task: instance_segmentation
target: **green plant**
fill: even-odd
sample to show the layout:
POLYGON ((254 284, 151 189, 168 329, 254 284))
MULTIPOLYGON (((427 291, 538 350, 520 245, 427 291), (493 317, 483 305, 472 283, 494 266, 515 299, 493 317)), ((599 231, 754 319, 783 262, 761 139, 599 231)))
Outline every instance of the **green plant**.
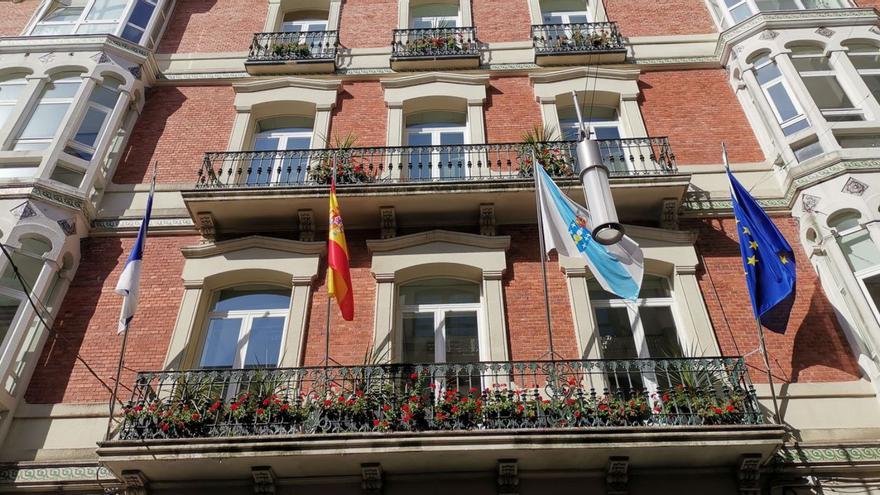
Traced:
POLYGON ((357 136, 351 132, 344 136, 334 135, 330 149, 318 153, 317 162, 311 168, 310 174, 313 180, 320 184, 330 184, 333 171, 334 160, 336 165, 336 183, 341 184, 366 183, 374 181, 375 173, 368 161, 355 147, 358 140, 357 136))
POLYGON ((272 48, 272 52, 275 57, 282 58, 309 58, 311 55, 311 51, 309 45, 305 43, 276 43, 272 48))
POLYGON ((556 136, 556 128, 549 124, 544 126, 534 125, 530 130, 523 133, 521 139, 524 145, 519 162, 519 175, 526 177, 533 177, 533 158, 552 176, 573 176, 572 160, 567 151, 562 148, 562 144, 550 141, 556 136))

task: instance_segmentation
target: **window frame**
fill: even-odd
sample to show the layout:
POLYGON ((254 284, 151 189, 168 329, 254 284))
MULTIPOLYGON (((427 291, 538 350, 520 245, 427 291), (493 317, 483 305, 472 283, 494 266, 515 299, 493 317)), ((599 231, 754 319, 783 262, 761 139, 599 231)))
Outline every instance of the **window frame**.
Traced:
MULTIPOLYGON (((125 5, 119 17, 114 21, 103 19, 90 21, 86 19, 99 0, 86 0, 83 4, 79 17, 74 21, 46 22, 42 20, 49 13, 48 9, 52 6, 53 1, 49 0, 38 18, 27 32, 28 35, 33 35, 33 31, 40 26, 73 26, 69 32, 61 33, 44 34, 44 36, 50 36, 80 34, 102 34, 101 31, 89 33, 81 33, 77 32, 84 26, 95 25, 109 25, 112 23, 115 27, 107 32, 115 35, 121 32, 128 23, 132 7, 139 0, 126 0, 125 5)), ((77 7, 72 5, 65 8, 77 7)), ((154 2, 156 0, 143 0, 154 2)))
MULTIPOLYGON (((260 139, 278 139, 278 143, 274 150, 260 150, 263 151, 274 151, 279 152, 283 151, 306 150, 312 149, 314 137, 314 120, 312 129, 306 130, 306 128, 280 128, 254 132, 252 143, 252 148, 257 152, 257 141, 260 139), (308 145, 304 148, 291 148, 288 143, 293 139, 300 139, 302 138, 308 139, 308 145), (291 129, 302 129, 293 131, 291 129)), ((270 184, 280 182, 282 177, 285 172, 284 167, 284 161, 290 159, 279 155, 273 159, 271 169, 268 179, 270 184)), ((250 182, 250 175, 243 175, 242 179, 246 185, 258 185, 262 182, 250 182)), ((302 171, 300 174, 303 180, 293 181, 288 180, 288 183, 299 183, 306 179, 306 172, 302 171)))
MULTIPOLYGON (((717 24, 723 29, 727 29, 744 21, 750 17, 763 12, 775 12, 779 11, 783 12, 787 11, 820 10, 807 7, 803 0, 793 0, 797 5, 797 9, 769 10, 761 10, 755 0, 741 0, 732 6, 728 6, 725 0, 707 0, 712 4, 719 6, 720 10, 723 14, 723 19, 716 19, 717 24), (743 5, 747 5, 750 13, 747 17, 739 21, 735 21, 731 11, 743 5)), ((716 12, 714 8, 710 8, 710 12, 716 12)))
POLYGON ((21 150, 44 150, 49 147, 59 134, 59 130, 63 127, 64 120, 71 107, 77 100, 78 96, 82 90, 83 82, 83 74, 77 74, 46 81, 39 90, 39 97, 35 103, 29 110, 26 117, 22 122, 20 117, 21 126, 16 133, 16 137, 12 141, 12 150, 17 151, 22 151, 15 149, 21 144, 27 145, 42 144, 46 145, 42 148, 24 148, 21 150), (39 108, 44 105, 60 105, 62 104, 66 105, 63 111, 58 125, 53 132, 52 136, 47 137, 29 138, 23 138, 22 136, 39 108), (75 84, 78 86, 71 96, 62 98, 46 98, 46 94, 49 84, 75 84))
POLYGON ((793 66, 804 84, 807 91, 820 113, 826 121, 833 122, 839 121, 836 117, 856 116, 861 117, 856 119, 848 119, 854 121, 865 121, 864 110, 860 109, 854 102, 838 78, 836 68, 833 66, 829 56, 825 53, 823 49, 816 47, 817 49, 822 50, 818 53, 799 53, 792 51, 789 55, 793 66), (844 95, 852 104, 852 108, 821 109, 818 104, 807 86, 807 80, 812 78, 832 78, 840 88, 844 95), (820 70, 816 69, 807 70, 799 69, 797 65, 796 60, 823 59, 827 64, 828 68, 820 70))
MULTIPOLYGON (((10 113, 6 120, 0 121, 0 128, 5 127, 7 123, 16 121, 18 117, 14 112, 15 108, 23 95, 27 92, 28 82, 26 74, 21 74, 19 78, 17 74, 13 73, 8 75, 5 79, 0 80, 0 87, 9 86, 21 86, 22 90, 15 99, 4 99, 0 98, 0 107, 11 107, 10 113)), ((2 91, 0 91, 0 95, 2 95, 2 91)))
POLYGON ((779 65, 771 55, 766 53, 764 55, 760 55, 754 59, 766 58, 766 62, 756 63, 757 60, 753 60, 750 64, 757 83, 765 101, 773 113, 773 115, 784 136, 789 137, 812 127, 809 117, 806 114, 803 107, 797 98, 785 76, 779 67, 779 65), (784 121, 777 106, 770 93, 770 89, 778 84, 781 86, 785 92, 794 109, 798 114, 784 121), (762 83, 758 76, 758 71, 763 68, 772 64, 774 64, 779 75, 767 81, 762 83), (802 121, 806 123, 806 127, 794 130, 790 133, 786 132, 786 127, 792 127, 802 121))
POLYGON ((124 84, 121 80, 116 82, 120 83, 114 88, 102 84, 94 86, 79 119, 75 132, 70 137, 65 145, 65 154, 73 158, 84 162, 89 163, 94 159, 97 151, 97 146, 100 142, 109 125, 115 109, 118 106, 124 84), (98 130, 93 145, 88 145, 76 141, 76 137, 84 123, 89 111, 93 109, 103 113, 104 117, 98 130), (115 93, 116 97, 113 107, 108 107, 94 100, 94 96, 99 89, 106 89, 115 93), (67 152, 66 148, 69 148, 89 154, 90 158, 87 159, 67 152))
MULTIPOLYGON (((431 164, 439 164, 442 162, 442 153, 441 148, 445 146, 459 146, 457 145, 441 144, 442 134, 462 133, 462 146, 469 145, 469 124, 467 121, 462 125, 453 124, 447 125, 442 125, 442 123, 409 125, 405 126, 406 148, 412 147, 427 146, 434 148, 431 153, 431 164), (414 135, 430 136, 431 144, 427 145, 416 145, 410 144, 411 138, 414 135)), ((432 176, 428 177, 417 177, 421 180, 427 179, 434 180, 448 179, 449 177, 442 176, 441 167, 435 167, 431 166, 429 170, 432 176)), ((463 177, 467 177, 468 173, 467 166, 461 172, 463 177)))
MULTIPOLYGON (((853 61, 853 57, 873 57, 880 60, 880 48, 875 45, 872 45, 874 52, 862 51, 852 51, 850 48, 850 44, 843 45, 847 48, 846 55, 856 72, 860 77, 877 103, 880 104, 880 88, 878 88, 878 93, 876 94, 871 90, 871 86, 865 80, 865 76, 878 76, 878 84, 880 84, 880 63, 877 68, 859 68, 853 61)), ((860 43, 864 45, 868 43, 860 43)))

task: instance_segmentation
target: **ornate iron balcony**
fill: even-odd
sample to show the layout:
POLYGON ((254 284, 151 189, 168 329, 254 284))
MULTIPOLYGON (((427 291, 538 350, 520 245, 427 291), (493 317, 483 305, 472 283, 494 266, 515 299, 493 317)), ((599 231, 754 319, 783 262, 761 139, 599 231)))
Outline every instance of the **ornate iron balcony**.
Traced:
POLYGON ((272 62, 295 61, 332 60, 336 58, 338 31, 318 31, 316 32, 287 32, 255 33, 248 57, 248 62, 272 62))
POLYGON ((603 53, 619 51, 626 51, 624 40, 620 33, 617 23, 613 22, 598 22, 594 23, 554 24, 533 25, 531 28, 533 44, 537 55, 598 53, 603 53))
POLYGON ((394 29, 392 44, 392 59, 419 58, 427 58, 431 59, 442 58, 479 57, 479 49, 476 37, 476 31, 474 27, 444 27, 440 28, 400 29, 394 29))
POLYGON ((705 426, 762 424, 764 420, 742 358, 679 358, 651 360, 598 360, 440 364, 401 364, 275 369, 199 370, 139 373, 117 439, 150 439, 365 432, 476 430, 505 430, 551 428, 659 427, 678 425, 705 426))
MULTIPOLYGON (((537 160, 554 177, 575 177, 578 167, 574 141, 561 141, 532 144, 519 143, 462 145, 346 148, 342 149, 222 152, 207 152, 198 173, 197 188, 297 186, 329 184, 334 161, 337 166, 337 182, 341 184, 371 184, 514 180, 532 177, 533 160, 537 160)), ((666 137, 599 140, 601 154, 613 177, 670 175, 677 173, 675 158, 666 137)))

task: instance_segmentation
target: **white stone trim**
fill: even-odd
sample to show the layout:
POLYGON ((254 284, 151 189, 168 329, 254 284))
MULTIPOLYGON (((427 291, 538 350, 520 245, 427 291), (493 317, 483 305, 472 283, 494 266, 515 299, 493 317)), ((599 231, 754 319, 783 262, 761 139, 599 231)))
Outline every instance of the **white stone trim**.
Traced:
MULTIPOLYGON (((398 12, 397 29, 408 29, 410 24, 410 5, 413 0, 398 0, 398 12)), ((459 5, 459 18, 461 23, 461 27, 473 27, 471 4, 471 0, 456 0, 459 5)), ((428 3, 443 3, 441 2, 433 1, 428 3)), ((453 3, 451 0, 445 3, 453 3)))
POLYGON ((269 0, 269 6, 263 32, 276 32, 280 31, 282 21, 286 13, 298 11, 328 11, 327 26, 328 31, 338 30, 341 7, 342 0, 269 0))
POLYGON ((197 366, 199 353, 204 337, 205 318, 214 292, 223 288, 246 283, 270 283, 292 287, 291 300, 283 346, 279 359, 279 367, 301 366, 311 297, 312 283, 317 276, 321 257, 325 251, 325 242, 305 242, 257 236, 250 237, 182 248, 181 251, 186 259, 182 274, 185 289, 164 364, 166 369, 184 369, 197 366))
POLYGON ((509 247, 511 239, 507 236, 492 237, 437 230, 382 240, 369 240, 366 245, 372 254, 372 272, 377 282, 374 324, 374 340, 373 347, 375 355, 390 358, 398 357, 393 345, 397 321, 397 289, 401 283, 428 277, 456 277, 481 283, 483 308, 480 339, 487 344, 482 347, 488 350, 488 359, 494 361, 508 360, 507 337, 502 280, 502 276, 506 268, 506 251, 509 247))

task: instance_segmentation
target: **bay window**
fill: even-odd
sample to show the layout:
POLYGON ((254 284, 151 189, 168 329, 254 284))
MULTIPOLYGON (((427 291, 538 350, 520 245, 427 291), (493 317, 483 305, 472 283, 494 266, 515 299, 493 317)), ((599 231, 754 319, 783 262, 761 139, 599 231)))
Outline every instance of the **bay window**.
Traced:
POLYGON ((861 214, 855 211, 849 210, 832 215, 828 220, 828 224, 836 233, 837 242, 849 266, 879 322, 880 320, 880 251, 868 231, 861 223, 861 214))
POLYGON ((805 10, 846 8, 853 7, 851 0, 708 0, 712 11, 722 29, 726 29, 760 12, 805 10))
POLYGON ((56 76, 52 81, 46 82, 42 90, 37 104, 28 117, 26 123, 19 133, 13 145, 13 150, 41 150, 47 148, 54 138, 82 82, 81 75, 76 73, 64 73, 56 76))
POLYGON ((119 89, 122 83, 114 78, 106 78, 102 84, 95 86, 90 98, 84 115, 75 134, 66 147, 64 152, 87 161, 91 160, 95 152, 95 147, 101 135, 105 130, 106 125, 119 97, 119 89))
POLYGON ((847 54, 851 62, 854 66, 876 101, 880 104, 880 49, 877 45, 867 42, 851 42, 843 45, 848 49, 847 54))
POLYGON ((825 54, 822 47, 811 45, 796 45, 791 47, 791 59, 805 86, 817 106, 827 121, 843 121, 864 120, 861 111, 855 107, 838 80, 828 58, 825 54))
POLYGON ((157 0, 136 0, 134 7, 120 35, 123 38, 134 43, 140 43, 155 10, 157 6, 157 0))
POLYGON ((127 7, 129 0, 74 0, 63 2, 59 0, 53 0, 47 7, 42 17, 31 30, 30 35, 53 35, 76 34, 111 33, 115 32, 127 7))
POLYGON ((21 239, 19 247, 12 251, 11 256, 12 262, 18 270, 21 280, 16 275, 13 265, 7 262, 5 269, 0 276, 0 344, 3 341, 28 294, 33 290, 44 265, 44 255, 52 250, 52 245, 48 240, 38 237, 26 237, 21 239))
POLYGON ((754 58, 751 62, 754 68, 754 73, 763 95, 769 104, 779 125, 782 129, 784 135, 789 136, 801 130, 808 128, 810 124, 801 107, 793 97, 789 85, 785 80, 775 61, 766 54, 754 58))
POLYGON ((2 128, 8 120, 18 102, 19 98, 26 88, 27 83, 24 74, 15 74, 4 77, 0 82, 0 128, 2 128))

